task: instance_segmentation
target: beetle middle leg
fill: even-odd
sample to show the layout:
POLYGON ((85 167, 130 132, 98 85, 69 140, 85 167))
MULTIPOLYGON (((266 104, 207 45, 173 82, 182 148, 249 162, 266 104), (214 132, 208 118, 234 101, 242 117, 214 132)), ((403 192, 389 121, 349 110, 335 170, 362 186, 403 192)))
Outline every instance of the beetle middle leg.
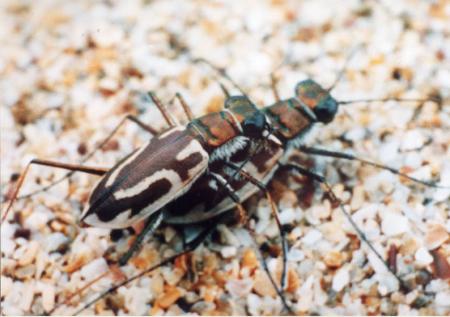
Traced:
POLYGON ((286 237, 285 232, 279 218, 278 210, 266 185, 261 182, 246 171, 242 168, 231 162, 226 162, 226 165, 231 168, 238 172, 241 176, 250 182, 264 192, 271 206, 272 213, 275 219, 278 228, 280 233, 282 248, 283 266, 281 278, 281 287, 283 290, 286 284, 287 272, 287 261, 288 245, 286 237))
MULTIPOLYGON (((210 173, 211 176, 216 179, 217 183, 224 189, 229 197, 235 202, 238 209, 238 213, 234 215, 238 217, 242 214, 246 214, 244 209, 241 204, 238 196, 234 193, 233 189, 229 183, 221 176, 214 173, 210 173)), ((278 216, 276 211, 276 207, 271 197, 269 192, 265 189, 266 194, 268 195, 268 199, 271 204, 272 209, 278 225, 280 230, 280 233, 282 237, 283 253, 283 269, 281 283, 282 287, 280 288, 283 289, 284 282, 286 274, 286 251, 287 245, 286 240, 284 236, 284 232, 279 221, 278 216)), ((292 313, 292 310, 287 303, 285 298, 282 292, 278 287, 269 270, 263 258, 261 256, 261 262, 264 270, 268 275, 269 279, 277 294, 280 298, 286 310, 292 313)), ((236 168, 236 171, 241 174, 246 174, 242 177, 248 177, 248 180, 253 183, 254 180, 256 186, 262 186, 263 189, 265 186, 249 174, 242 170, 242 168, 231 163, 227 163, 227 165, 233 168, 236 168)))

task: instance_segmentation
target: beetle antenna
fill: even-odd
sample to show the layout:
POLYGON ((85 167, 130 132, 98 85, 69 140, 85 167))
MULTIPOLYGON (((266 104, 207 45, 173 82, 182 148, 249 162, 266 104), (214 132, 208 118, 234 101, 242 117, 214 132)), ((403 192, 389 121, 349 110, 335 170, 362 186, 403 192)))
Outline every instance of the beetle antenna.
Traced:
POLYGON ((363 99, 347 100, 342 101, 338 101, 339 106, 340 105, 347 105, 357 103, 362 103, 383 102, 392 101, 403 102, 415 102, 419 103, 432 102, 439 104, 441 102, 437 98, 433 98, 433 97, 421 99, 407 98, 386 97, 386 98, 363 99))
POLYGON ((203 58, 191 58, 192 62, 195 63, 203 63, 207 65, 214 70, 219 74, 230 82, 242 95, 247 96, 248 96, 246 92, 236 83, 228 73, 225 68, 219 67, 215 65, 209 61, 203 58))
POLYGON ((395 278, 399 283, 400 288, 403 290, 408 291, 410 290, 408 286, 403 279, 401 279, 387 262, 383 258, 373 245, 373 244, 368 241, 365 234, 361 230, 353 219, 351 215, 348 211, 344 206, 342 202, 335 194, 328 182, 324 181, 323 183, 332 200, 333 200, 339 204, 339 207, 344 215, 350 223, 355 230, 362 241, 366 243, 366 244, 379 260, 383 263, 386 268, 395 278))
POLYGON ((335 80, 331 86, 326 90, 329 92, 331 92, 343 77, 348 66, 351 60, 355 55, 364 45, 365 44, 358 44, 357 46, 353 48, 347 56, 343 65, 341 69, 336 76, 335 80))

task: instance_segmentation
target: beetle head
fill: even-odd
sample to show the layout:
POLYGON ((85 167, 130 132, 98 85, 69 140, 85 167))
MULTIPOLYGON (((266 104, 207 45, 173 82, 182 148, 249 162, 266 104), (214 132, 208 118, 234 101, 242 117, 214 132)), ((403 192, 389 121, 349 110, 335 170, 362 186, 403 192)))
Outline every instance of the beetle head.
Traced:
POLYGON ((267 116, 258 110, 253 114, 244 120, 242 124, 243 134, 251 138, 259 138, 266 137, 272 132, 272 128, 268 119, 267 116))
POLYGON ((295 88, 296 98, 311 109, 317 118, 318 121, 326 124, 333 120, 338 110, 338 102, 331 95, 329 91, 323 88, 317 83, 310 79, 299 82, 295 88))

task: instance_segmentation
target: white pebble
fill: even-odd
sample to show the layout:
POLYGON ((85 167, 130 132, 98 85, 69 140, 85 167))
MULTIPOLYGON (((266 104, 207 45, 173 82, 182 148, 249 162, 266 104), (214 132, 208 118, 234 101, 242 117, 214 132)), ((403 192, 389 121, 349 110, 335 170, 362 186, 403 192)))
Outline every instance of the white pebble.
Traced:
POLYGON ((319 231, 315 229, 312 229, 306 234, 302 240, 303 243, 309 246, 312 246, 322 238, 322 233, 319 231))
POLYGON ((20 301, 19 307, 25 311, 29 311, 31 307, 34 297, 35 292, 35 288, 33 284, 31 282, 27 283, 24 283, 22 286, 20 301))
POLYGON ((13 280, 10 278, 2 275, 0 278, 0 291, 2 295, 2 297, 7 296, 11 290, 13 286, 13 280))
POLYGON ((45 240, 45 250, 50 253, 51 252, 57 250, 60 246, 68 241, 68 238, 63 234, 59 232, 55 232, 47 236, 45 240))
POLYGON ((123 40, 124 34, 123 29, 116 26, 104 24, 97 27, 96 31, 91 32, 91 36, 95 43, 101 47, 108 47, 119 43, 123 40))
POLYGON ((392 236, 401 234, 409 231, 409 226, 408 219, 405 217, 397 213, 391 212, 387 212, 387 213, 383 215, 382 226, 382 231, 388 236, 392 236))
MULTIPOLYGON (((36 241, 31 241, 26 245, 24 246, 25 250, 18 259, 18 262, 20 266, 25 266, 32 263, 34 260, 39 250, 39 243, 36 241)), ((18 251, 23 248, 20 248, 18 251)))
POLYGON ((397 291, 399 288, 399 283, 397 279, 389 272, 385 272, 387 273, 376 274, 375 278, 379 281, 378 291, 379 291, 382 296, 385 296, 390 293, 397 291))
POLYGON ((53 309, 55 304, 55 286, 47 283, 40 283, 39 282, 38 287, 42 295, 42 302, 44 310, 48 312, 49 311, 53 309))
POLYGON ((49 221, 55 217, 53 213, 48 209, 47 208, 42 206, 43 205, 38 205, 34 210, 25 220, 25 227, 34 230, 38 231, 40 229, 46 226, 49 221))
POLYGON ((279 215, 279 219, 282 225, 283 224, 288 224, 293 223, 296 217, 295 210, 296 209, 290 208, 285 208, 279 215))
POLYGON ((350 276, 348 267, 347 266, 342 268, 337 271, 333 278, 332 286, 333 290, 337 292, 341 291, 344 287, 348 285, 350 281, 350 276))
POLYGON ((416 130, 413 130, 406 132, 404 136, 402 137, 401 150, 404 151, 412 150, 421 147, 425 141, 424 137, 420 131, 416 130))
POLYGON ((109 268, 104 258, 98 258, 83 266, 80 272, 81 276, 86 280, 90 281, 91 280, 101 274, 109 270, 109 268))
POLYGON ((425 247, 421 247, 416 251, 415 256, 416 262, 418 265, 425 266, 433 262, 433 258, 426 248, 425 247))
MULTIPOLYGON (((387 272, 387 269, 385 263, 378 258, 375 254, 375 253, 371 251, 367 254, 367 258, 369 261, 370 265, 376 273, 383 274, 387 272)), ((380 249, 379 251, 377 247, 377 251, 380 252, 380 249)))
POLYGON ((435 303, 436 305, 441 306, 445 306, 449 307, 450 305, 450 292, 448 291, 446 292, 441 292, 437 294, 436 293, 435 303))
POLYGON ((225 285, 226 290, 230 293, 232 297, 244 297, 248 295, 252 289, 253 285, 253 283, 252 279, 247 278, 245 279, 238 280, 236 279, 232 279, 228 281, 225 285))
POLYGON ((183 271, 179 269, 173 269, 169 267, 162 267, 161 270, 164 280, 170 285, 175 285, 180 281, 183 276, 183 271))
POLYGON ((298 249, 292 248, 289 252, 287 258, 288 256, 288 261, 298 262, 302 261, 305 257, 305 256, 304 252, 298 249))
POLYGON ((220 249, 222 250, 220 251, 223 258, 228 258, 233 257, 235 256, 237 252, 237 248, 233 246, 226 246, 220 249))
POLYGON ((260 309, 261 305, 261 301, 260 297, 252 293, 248 295, 247 300, 248 309, 250 314, 253 315, 259 315, 261 314, 260 309))

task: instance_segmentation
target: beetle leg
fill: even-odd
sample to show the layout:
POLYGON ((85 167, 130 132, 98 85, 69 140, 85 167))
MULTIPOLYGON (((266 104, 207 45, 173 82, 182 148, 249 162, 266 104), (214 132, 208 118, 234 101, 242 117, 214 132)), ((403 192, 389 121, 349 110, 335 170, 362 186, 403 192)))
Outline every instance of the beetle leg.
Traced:
POLYGON ((72 315, 79 315, 83 311, 98 301, 121 287, 126 285, 139 278, 155 270, 164 265, 171 263, 177 259, 177 258, 194 250, 203 242, 204 242, 209 235, 216 227, 222 218, 220 215, 219 221, 209 222, 207 226, 196 238, 191 241, 187 242, 184 250, 178 253, 163 260, 157 264, 141 272, 126 280, 111 287, 94 298, 87 303, 81 308, 72 315))
POLYGON ((339 207, 344 215, 350 223, 357 233, 361 241, 367 244, 370 249, 376 256, 385 266, 390 273, 396 278, 399 283, 400 287, 405 290, 409 290, 409 288, 405 282, 399 277, 397 275, 374 247, 367 239, 365 235, 358 226, 353 219, 351 214, 347 210, 344 206, 342 202, 335 194, 331 187, 323 176, 308 170, 301 166, 297 164, 291 163, 287 163, 289 164, 279 165, 282 167, 297 171, 299 173, 312 178, 325 186, 326 190, 333 200, 339 203, 339 207))
POLYGON ((105 174, 110 168, 91 167, 74 164, 70 164, 52 161, 46 160, 34 159, 28 163, 24 170, 21 174, 18 180, 17 185, 13 193, 9 203, 1 219, 1 224, 5 220, 14 203, 16 200, 17 196, 31 165, 33 164, 65 169, 73 172, 77 171, 95 175, 100 176, 105 174))
POLYGON ((247 222, 247 214, 241 203, 239 198, 236 194, 231 186, 221 175, 214 173, 209 173, 226 192, 228 196, 232 199, 238 209, 238 213, 239 223, 244 224, 247 222))
MULTIPOLYGON (((93 150, 84 157, 78 164, 82 164, 92 157, 96 152, 107 144, 118 130, 127 120, 137 124, 137 125, 151 134, 155 135, 159 133, 157 130, 148 125, 144 123, 134 115, 129 114, 122 118, 118 125, 111 131, 105 139, 96 146, 95 146, 93 150)), ((73 175, 74 171, 71 171, 59 179, 52 183, 42 188, 32 192, 28 194, 17 197, 17 199, 23 199, 28 198, 36 194, 46 191, 65 180, 73 175)))
POLYGON ((194 116, 189 105, 187 104, 185 100, 181 94, 177 92, 175 95, 175 98, 177 98, 183 109, 189 121, 190 121, 194 120, 194 116))
POLYGON ((243 89, 230 77, 225 68, 222 68, 217 66, 213 64, 209 61, 203 58, 194 58, 192 61, 195 63, 203 63, 207 65, 230 82, 242 95, 247 96, 247 95, 243 89))
POLYGON ((344 63, 340 70, 339 70, 333 83, 326 91, 331 92, 339 82, 344 76, 350 62, 354 56, 354 55, 365 45, 362 44, 355 46, 348 54, 345 59, 344 63))
POLYGON ((275 102, 279 102, 281 100, 280 97, 278 90, 277 83, 278 85, 278 79, 274 73, 272 72, 270 75, 271 85, 271 89, 273 93, 275 101, 275 102))
POLYGON ((365 159, 356 156, 352 154, 341 152, 336 151, 332 151, 311 147, 304 146, 300 146, 299 150, 305 153, 314 155, 323 156, 327 156, 342 159, 357 161, 361 162, 363 164, 369 165, 377 168, 386 170, 392 173, 408 179, 412 181, 429 187, 438 188, 450 188, 450 187, 446 186, 441 186, 432 181, 427 181, 421 180, 403 173, 397 169, 378 163, 365 159))
MULTIPOLYGON (((289 315, 296 315, 288 304, 287 305, 286 299, 283 293, 278 287, 269 270, 267 263, 264 258, 261 252, 262 246, 258 246, 255 240, 256 239, 252 239, 252 243, 256 252, 258 256, 258 259, 267 275, 268 275, 269 279, 277 294, 281 300, 285 309, 289 312, 289 315)), ((247 226, 247 230, 248 230, 253 233, 255 231, 247 226)))
MULTIPOLYGON (((226 99, 230 98, 231 95, 229 91, 223 84, 219 82, 219 85, 222 91, 225 96, 226 99)), ((225 104, 225 108, 228 108, 227 104, 225 104)))
POLYGON ((179 126, 179 124, 175 118, 168 112, 166 107, 156 95, 154 92, 148 92, 148 95, 158 108, 161 113, 169 126, 172 127, 179 126))
POLYGON ((281 278, 281 287, 283 290, 286 284, 287 274, 287 262, 288 244, 286 238, 285 232, 279 218, 278 208, 273 200, 271 195, 266 185, 261 182, 255 178, 242 168, 231 162, 226 162, 226 165, 232 168, 237 171, 244 178, 256 186, 262 191, 264 192, 271 206, 272 213, 276 221, 276 223, 280 233, 281 242, 282 246, 283 268, 281 278))
POLYGON ((159 227, 162 222, 164 218, 164 214, 162 211, 158 211, 149 217, 143 230, 138 234, 136 238, 133 242, 129 250, 125 254, 121 256, 118 262, 120 266, 124 266, 134 254, 141 246, 145 236, 153 234, 158 227, 159 227))

